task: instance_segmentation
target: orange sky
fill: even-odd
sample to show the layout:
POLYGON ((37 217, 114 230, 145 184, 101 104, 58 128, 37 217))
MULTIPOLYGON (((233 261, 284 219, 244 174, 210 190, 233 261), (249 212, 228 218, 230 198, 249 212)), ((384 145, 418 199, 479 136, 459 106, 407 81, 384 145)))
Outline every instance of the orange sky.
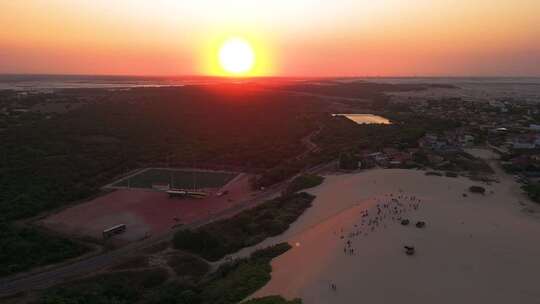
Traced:
POLYGON ((230 36, 241 36, 253 43, 257 55, 264 64, 255 74, 262 75, 299 76, 436 76, 440 75, 463 76, 486 75, 540 76, 540 0, 232 0, 12 0, 0 0, 0 73, 62 73, 85 74, 188 75, 214 73, 207 65, 215 54, 215 45, 230 36))

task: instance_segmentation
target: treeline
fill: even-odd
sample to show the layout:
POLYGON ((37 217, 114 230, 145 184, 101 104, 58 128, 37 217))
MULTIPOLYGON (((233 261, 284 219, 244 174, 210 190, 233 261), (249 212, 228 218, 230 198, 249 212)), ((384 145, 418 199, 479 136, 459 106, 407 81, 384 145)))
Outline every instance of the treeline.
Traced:
POLYGON ((290 224, 296 220, 305 210, 311 206, 314 196, 306 193, 291 193, 266 202, 254 208, 245 211, 231 218, 211 223, 195 230, 183 230, 176 233, 173 242, 175 248, 189 252, 200 256, 211 261, 216 261, 228 254, 236 252, 242 248, 254 245, 269 237, 275 236, 280 234, 287 230, 290 224))
POLYGON ((55 237, 49 240, 47 234, 42 233, 37 237, 11 225, 12 221, 33 216, 78 200, 83 200, 99 192, 100 187, 112 181, 115 177, 137 168, 149 166, 195 166, 208 167, 224 165, 239 167, 247 171, 258 172, 272 167, 302 152, 304 148, 300 143, 301 138, 316 128, 318 104, 310 98, 266 91, 254 91, 238 85, 172 88, 144 88, 127 91, 79 90, 60 92, 50 98, 71 96, 75 99, 98 98, 93 102, 64 114, 58 114, 48 119, 38 119, 10 126, 0 134, 0 223, 9 228, 0 248, 0 257, 8 257, 0 262, 4 275, 78 255, 84 250, 65 240, 60 250, 40 251, 38 247, 51 248, 48 244, 59 246, 55 237), (15 256, 11 248, 22 248, 15 256), (19 262, 13 262, 14 256, 19 262))
POLYGON ((404 149, 417 147, 419 139, 424 136, 427 132, 433 132, 438 133, 458 127, 460 123, 450 120, 437 120, 415 115, 402 115, 394 113, 383 114, 392 120, 393 124, 389 125, 380 125, 376 124, 368 125, 359 125, 346 118, 341 116, 329 117, 325 122, 324 127, 319 135, 315 140, 318 145, 322 148, 322 154, 332 155, 336 159, 341 155, 346 163, 354 162, 354 159, 350 159, 348 153, 356 153, 364 149, 368 150, 379 151, 385 148, 395 148, 399 150, 404 149))
POLYGON ((32 227, 27 227, 21 228, 11 224, 0 223, 0 277, 10 275, 36 267, 60 262, 66 259, 76 257, 90 250, 88 248, 71 240, 49 235, 32 227))
POLYGON ((9 129, 1 134, 0 161, 0 220, 11 220, 27 217, 72 201, 85 198, 94 193, 115 176, 137 167, 155 165, 188 166, 219 164, 240 166, 249 171, 274 167, 284 160, 301 153, 305 147, 299 144, 301 138, 316 127, 316 116, 312 109, 315 105, 308 97, 293 96, 272 92, 260 92, 222 88, 185 87, 175 88, 136 89, 129 91, 111 93, 106 101, 85 106, 49 120, 42 120, 9 129))
POLYGON ((402 115, 394 113, 386 113, 385 115, 393 120, 393 125, 360 125, 342 116, 335 116, 327 115, 320 120, 323 130, 313 139, 321 150, 308 154, 305 158, 286 161, 263 173, 254 184, 259 187, 265 187, 285 180, 310 167, 334 160, 339 160, 344 169, 356 169, 358 165, 358 160, 355 154, 364 149, 378 151, 387 148, 403 149, 417 147, 419 139, 429 132, 441 132, 458 127, 460 123, 450 120, 436 120, 414 115, 402 115))

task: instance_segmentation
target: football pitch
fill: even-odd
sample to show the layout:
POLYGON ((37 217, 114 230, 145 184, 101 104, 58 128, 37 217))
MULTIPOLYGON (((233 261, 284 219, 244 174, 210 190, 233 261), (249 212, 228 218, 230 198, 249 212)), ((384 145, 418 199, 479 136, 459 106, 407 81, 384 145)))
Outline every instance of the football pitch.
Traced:
POLYGON ((236 173, 195 170, 176 169, 156 168, 150 168, 123 179, 113 184, 112 187, 120 187, 141 188, 152 189, 152 186, 158 184, 169 184, 172 188, 191 189, 220 188, 226 184, 239 174, 236 173))

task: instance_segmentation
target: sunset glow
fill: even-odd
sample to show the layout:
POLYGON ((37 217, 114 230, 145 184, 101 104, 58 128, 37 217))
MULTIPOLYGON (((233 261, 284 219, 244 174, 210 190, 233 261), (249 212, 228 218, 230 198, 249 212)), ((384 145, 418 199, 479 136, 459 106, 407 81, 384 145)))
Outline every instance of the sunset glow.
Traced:
POLYGON ((29 0, 25 1, 0 1, 0 73, 136 74, 141 75, 231 75, 219 60, 219 50, 228 38, 241 37, 250 44, 256 59, 246 75, 300 76, 491 75, 540 75, 540 0, 419 1, 389 0, 373 1, 353 0, 320 1, 316 0, 232 1, 120 0, 114 1, 29 0))

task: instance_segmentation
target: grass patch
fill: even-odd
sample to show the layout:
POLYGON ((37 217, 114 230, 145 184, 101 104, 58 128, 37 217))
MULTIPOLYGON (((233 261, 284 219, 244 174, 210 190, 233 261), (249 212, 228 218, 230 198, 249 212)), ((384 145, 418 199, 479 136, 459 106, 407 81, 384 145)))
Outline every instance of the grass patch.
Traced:
POLYGON ((176 170, 170 169, 150 169, 124 180, 115 183, 114 186, 130 187, 139 188, 152 188, 152 184, 161 183, 171 184, 172 187, 192 189, 190 188, 216 188, 224 185, 234 178, 238 174, 223 172, 199 171, 176 170))
POLYGON ((302 190, 315 187, 319 185, 324 181, 324 177, 318 175, 310 174, 304 174, 297 177, 291 182, 287 188, 287 193, 293 193, 302 190))
POLYGON ((289 225, 293 222, 308 208, 315 197, 306 193, 296 193, 283 196, 266 202, 252 209, 243 212, 231 218, 212 223, 195 230, 185 230, 177 232, 174 237, 174 247, 200 256, 211 261, 216 261, 228 254, 233 253, 245 247, 249 247, 258 243, 269 237, 279 235, 288 229, 289 225))

